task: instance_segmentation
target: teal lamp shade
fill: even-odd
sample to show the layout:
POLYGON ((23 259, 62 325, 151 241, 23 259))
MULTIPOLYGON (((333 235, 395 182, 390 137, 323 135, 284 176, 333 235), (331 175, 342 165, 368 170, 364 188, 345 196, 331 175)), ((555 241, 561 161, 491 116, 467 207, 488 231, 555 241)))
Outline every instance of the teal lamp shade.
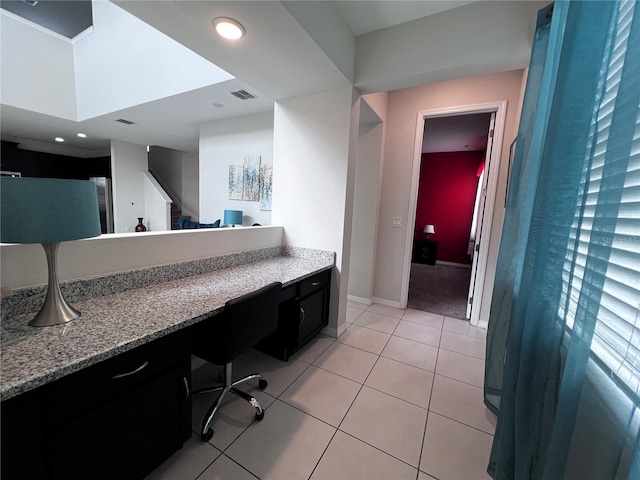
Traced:
POLYGON ((224 224, 229 225, 242 225, 243 221, 243 211, 233 210, 224 210, 224 224))
POLYGON ((1 225, 0 234, 2 243, 40 243, 59 242, 99 236, 101 232, 95 183, 87 181, 37 178, 20 178, 2 177, 0 186, 1 204, 1 225))
POLYGON ((33 178, 23 178, 1 177, 0 182, 0 242, 5 243, 17 243, 22 244, 41 243, 45 251, 48 265, 48 282, 46 299, 42 308, 29 324, 33 326, 50 326, 68 322, 80 316, 80 312, 67 303, 63 297, 59 286, 57 268, 57 252, 60 242, 98 236, 101 232, 95 183, 87 181, 33 178))

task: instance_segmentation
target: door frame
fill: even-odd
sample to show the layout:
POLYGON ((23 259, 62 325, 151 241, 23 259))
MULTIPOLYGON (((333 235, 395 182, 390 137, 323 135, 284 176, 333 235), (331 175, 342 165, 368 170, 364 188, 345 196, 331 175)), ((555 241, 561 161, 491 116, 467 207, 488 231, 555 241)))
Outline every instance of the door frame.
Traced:
POLYGON ((482 304, 486 271, 488 262, 491 227, 493 223, 494 210, 496 203, 497 189, 500 170, 500 163, 506 118, 507 100, 500 101, 424 110, 417 112, 414 150, 405 244, 404 263, 401 291, 401 308, 407 308, 413 242, 417 203, 425 119, 432 118, 480 113, 490 113, 495 112, 496 116, 493 139, 495 147, 486 163, 490 164, 486 199, 485 204, 485 218, 481 230, 481 237, 480 248, 478 252, 478 263, 477 280, 474 292, 470 324, 476 326, 486 327, 487 321, 480 321, 480 315, 482 304))

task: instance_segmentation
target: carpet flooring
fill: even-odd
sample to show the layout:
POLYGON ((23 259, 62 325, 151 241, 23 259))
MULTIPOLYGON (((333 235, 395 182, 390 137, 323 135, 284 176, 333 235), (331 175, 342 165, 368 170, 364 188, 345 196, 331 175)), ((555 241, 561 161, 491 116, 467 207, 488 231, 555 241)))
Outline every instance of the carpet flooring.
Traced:
POLYGON ((412 263, 411 268, 408 299, 408 308, 442 314, 449 317, 460 319, 466 319, 467 298, 470 280, 471 270, 467 268, 447 265, 428 265, 412 263))

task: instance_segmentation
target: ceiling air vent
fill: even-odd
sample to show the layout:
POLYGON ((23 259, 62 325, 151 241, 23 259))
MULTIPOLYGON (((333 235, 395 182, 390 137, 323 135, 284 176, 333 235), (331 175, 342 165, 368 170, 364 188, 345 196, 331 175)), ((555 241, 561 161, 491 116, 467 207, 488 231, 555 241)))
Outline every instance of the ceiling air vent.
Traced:
POLYGON ((116 121, 127 125, 132 125, 136 123, 125 119, 117 119, 116 121))
POLYGON ((230 94, 242 100, 246 100, 256 98, 253 94, 250 93, 245 90, 240 90, 236 91, 230 92, 230 94))

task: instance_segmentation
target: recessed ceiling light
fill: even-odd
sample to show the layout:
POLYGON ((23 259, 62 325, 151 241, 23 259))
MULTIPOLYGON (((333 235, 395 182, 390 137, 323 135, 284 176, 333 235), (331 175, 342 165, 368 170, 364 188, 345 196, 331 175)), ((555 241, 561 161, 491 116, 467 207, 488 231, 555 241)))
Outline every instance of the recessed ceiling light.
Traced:
POLYGON ((61 137, 56 137, 55 140, 57 142, 64 142, 65 140, 61 137))
POLYGON ((81 138, 86 138, 87 136, 86 134, 82 133, 77 133, 77 136, 81 138))
POLYGON ((214 19, 212 23, 214 28, 219 35, 227 39, 233 40, 237 40, 243 36, 245 32, 244 27, 240 23, 233 19, 222 17, 214 19))
POLYGON ((212 106, 216 108, 222 108, 223 106, 223 104, 219 103, 212 103, 212 106))

